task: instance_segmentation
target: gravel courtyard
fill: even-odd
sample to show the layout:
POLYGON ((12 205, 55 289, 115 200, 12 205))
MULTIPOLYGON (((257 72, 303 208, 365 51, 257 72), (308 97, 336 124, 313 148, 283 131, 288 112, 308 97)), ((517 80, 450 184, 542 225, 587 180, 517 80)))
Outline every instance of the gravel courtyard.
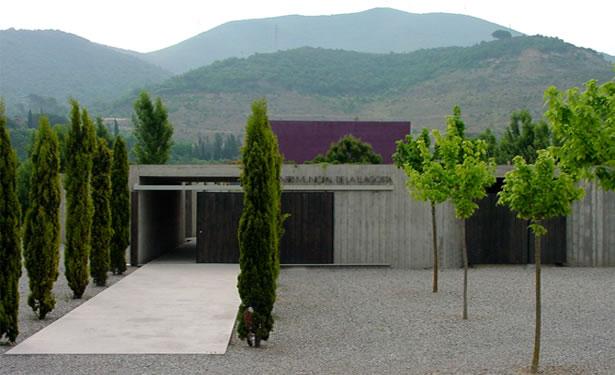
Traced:
MULTIPOLYGON (((532 267, 494 267, 471 268, 469 278, 469 321, 461 321, 461 292, 462 270, 446 270, 441 273, 440 293, 431 294, 431 270, 290 268, 282 270, 275 311, 276 324, 269 342, 259 349, 251 349, 234 337, 225 356, 189 355, 88 355, 0 356, 0 372, 10 374, 315 374, 451 374, 516 374, 524 372, 531 358, 533 334, 534 271, 532 267)), ((615 374, 615 268, 561 268, 545 267, 543 274, 543 333, 541 367, 548 374, 615 374)), ((76 306, 64 284, 58 285, 59 305, 49 318, 53 319, 76 306)), ((42 324, 35 325, 31 311, 22 308, 21 340, 41 328, 42 324)))

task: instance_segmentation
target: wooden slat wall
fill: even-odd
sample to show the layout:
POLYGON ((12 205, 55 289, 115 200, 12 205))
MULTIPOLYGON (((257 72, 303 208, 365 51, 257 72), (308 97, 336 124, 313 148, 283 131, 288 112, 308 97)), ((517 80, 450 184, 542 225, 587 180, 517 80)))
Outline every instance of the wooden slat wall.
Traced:
POLYGON ((615 192, 605 192, 594 183, 585 184, 586 193, 583 200, 575 203, 571 214, 567 222, 567 264, 574 266, 615 266, 615 192))

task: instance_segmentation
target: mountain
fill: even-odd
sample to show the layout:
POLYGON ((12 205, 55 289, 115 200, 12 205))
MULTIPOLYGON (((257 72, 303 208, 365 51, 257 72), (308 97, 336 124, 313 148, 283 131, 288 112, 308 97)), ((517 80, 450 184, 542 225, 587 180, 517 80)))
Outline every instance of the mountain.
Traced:
MULTIPOLYGON (((171 121, 176 126, 175 135, 180 139, 189 139, 200 133, 211 131, 242 132, 252 99, 267 97, 270 117, 292 119, 411 120, 414 128, 442 128, 455 103, 460 105, 470 133, 477 133, 489 127, 499 132, 506 126, 511 112, 525 107, 539 119, 544 111, 543 94, 547 86, 554 85, 561 89, 580 85, 591 79, 606 81, 613 77, 611 66, 595 51, 579 48, 555 38, 521 36, 514 38, 481 43, 471 47, 450 47, 416 51, 404 54, 376 54, 316 48, 304 48, 267 54, 257 54, 245 59, 232 58, 206 66, 168 80, 152 89, 153 95, 161 96, 168 108, 171 121)), ((130 115, 131 102, 126 100, 117 104, 109 115, 130 115)))
POLYGON ((26 97, 31 94, 55 98, 61 103, 65 103, 68 96, 74 97, 84 104, 89 105, 99 101, 109 101, 136 88, 160 82, 171 76, 169 72, 113 48, 91 42, 75 35, 55 30, 20 30, 11 29, 0 31, 0 96, 4 96, 9 110, 18 103, 24 103, 26 97))
POLYGON ((232 57, 246 57, 255 53, 261 53, 292 49, 307 46, 378 53, 401 52, 408 52, 420 49, 450 46, 470 46, 482 41, 492 40, 492 32, 499 29, 509 30, 514 36, 520 34, 505 27, 470 16, 443 13, 415 14, 388 8, 375 8, 364 12, 326 16, 306 16, 292 15, 279 17, 228 22, 170 47, 142 55, 143 59, 176 73, 181 73, 220 60, 232 57))

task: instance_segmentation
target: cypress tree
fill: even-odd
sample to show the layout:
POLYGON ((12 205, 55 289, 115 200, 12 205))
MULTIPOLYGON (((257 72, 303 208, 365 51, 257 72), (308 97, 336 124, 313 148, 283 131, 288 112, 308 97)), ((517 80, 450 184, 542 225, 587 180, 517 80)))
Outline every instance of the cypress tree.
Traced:
POLYGON ((53 310, 55 306, 55 298, 52 291, 54 282, 57 280, 58 274, 60 236, 60 228, 59 215, 61 196, 59 168, 60 164, 60 153, 58 140, 46 117, 41 117, 39 121, 39 128, 32 154, 32 171, 29 196, 30 206, 26 214, 24 234, 24 252, 25 264, 28 271, 30 291, 28 302, 33 311, 38 313, 39 319, 44 319, 47 313, 53 310))
POLYGON ((126 264, 125 253, 126 249, 129 244, 129 232, 130 208, 128 182, 129 168, 126 144, 119 135, 115 140, 111 170, 111 187, 112 191, 111 198, 112 236, 110 250, 110 269, 115 274, 121 274, 126 271, 126 264))
POLYGON ((97 286, 106 286, 107 273, 109 269, 110 249, 111 235, 112 237, 110 200, 111 194, 111 181, 110 177, 111 165, 111 151, 107 146, 107 140, 99 137, 96 151, 94 155, 92 166, 92 197, 94 208, 94 213, 92 225, 92 242, 90 262, 91 275, 94 281, 97 286))
POLYGON ((241 161, 242 168, 241 181, 244 192, 244 206, 239 225, 240 267, 241 271, 238 280, 238 289, 242 301, 239 311, 238 333, 240 338, 247 338, 249 344, 259 346, 260 340, 267 340, 274 323, 272 312, 275 299, 277 278, 279 271, 279 242, 281 234, 281 223, 283 218, 280 211, 280 201, 281 193, 280 180, 281 158, 275 137, 272 131, 267 116, 265 100, 259 100, 252 103, 252 115, 248 118, 246 136, 241 161))
POLYGON ((19 221, 20 209, 16 191, 16 156, 11 144, 7 126, 3 101, 0 99, 0 339, 5 335, 9 342, 14 342, 18 334, 18 318, 19 296, 18 282, 21 275, 21 262, 19 221))
POLYGON ((91 232, 93 211, 91 193, 92 154, 96 138, 93 124, 86 109, 80 110, 79 105, 76 101, 71 100, 71 126, 68 137, 67 144, 66 189, 67 210, 66 219, 65 273, 68 283, 74 294, 74 298, 81 298, 89 281, 88 263, 91 246, 91 232))

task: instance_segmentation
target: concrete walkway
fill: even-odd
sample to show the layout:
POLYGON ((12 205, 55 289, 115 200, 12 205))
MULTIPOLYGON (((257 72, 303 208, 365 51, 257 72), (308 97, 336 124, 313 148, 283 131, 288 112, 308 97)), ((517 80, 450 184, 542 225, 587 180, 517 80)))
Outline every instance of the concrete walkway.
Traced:
POLYGON ((233 264, 195 264, 193 258, 186 259, 177 252, 166 257, 150 262, 24 341, 6 354, 127 354, 132 353, 151 354, 225 354, 229 342, 240 301, 236 286, 239 267, 233 264))

